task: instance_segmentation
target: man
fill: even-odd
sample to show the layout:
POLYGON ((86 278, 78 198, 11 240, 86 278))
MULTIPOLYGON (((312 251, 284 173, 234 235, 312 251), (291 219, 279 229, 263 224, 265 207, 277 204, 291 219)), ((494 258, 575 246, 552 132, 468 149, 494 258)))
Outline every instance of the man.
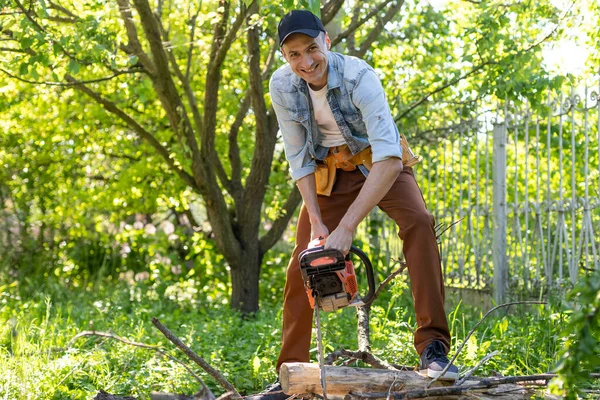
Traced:
MULTIPOLYGON (((295 10, 283 16, 278 28, 281 51, 287 63, 274 73, 270 82, 270 93, 281 131, 292 178, 296 181, 304 202, 299 216, 295 248, 288 268, 284 296, 282 346, 276 368, 285 362, 308 362, 311 336, 313 311, 310 307, 301 276, 298 256, 313 238, 326 237, 325 247, 337 249, 347 254, 350 249, 354 230, 376 204, 397 223, 411 280, 418 327, 414 336, 414 345, 421 358, 420 370, 429 377, 437 377, 449 361, 446 355, 450 346, 450 334, 443 306, 444 289, 433 219, 426 208, 410 167, 403 167, 399 134, 394 122, 381 84, 373 69, 364 61, 329 51, 331 41, 320 20, 309 11, 295 10)), ((280 386, 274 385, 262 394, 275 398, 283 398, 280 386)), ((443 378, 456 379, 459 370, 453 364, 443 378)))

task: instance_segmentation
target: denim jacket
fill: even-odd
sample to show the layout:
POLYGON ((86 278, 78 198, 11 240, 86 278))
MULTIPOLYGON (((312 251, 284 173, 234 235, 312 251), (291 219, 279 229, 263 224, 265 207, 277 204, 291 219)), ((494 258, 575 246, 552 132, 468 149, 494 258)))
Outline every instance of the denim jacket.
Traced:
MULTIPOLYGON (((364 61, 355 57, 345 56, 338 53, 328 52, 328 68, 327 99, 339 129, 352 153, 356 154, 369 146, 372 146, 373 163, 392 157, 402 158, 402 151, 399 142, 399 133, 392 117, 382 85, 374 70, 364 61)), ((287 63, 274 72, 270 81, 270 93, 282 135, 286 158, 289 164, 292 177, 295 181, 316 171, 316 160, 323 160, 327 155, 329 149, 318 144, 319 131, 314 116, 307 83, 293 72, 287 63)))

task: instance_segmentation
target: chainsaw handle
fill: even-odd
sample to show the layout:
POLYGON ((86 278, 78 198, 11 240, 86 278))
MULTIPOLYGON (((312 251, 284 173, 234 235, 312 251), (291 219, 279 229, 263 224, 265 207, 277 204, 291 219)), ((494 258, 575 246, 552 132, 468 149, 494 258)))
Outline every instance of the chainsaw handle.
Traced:
MULTIPOLYGON (((366 306, 371 302, 375 292, 375 281, 373 267, 371 262, 368 256, 360 249, 352 245, 349 252, 354 254, 364 263, 366 271, 368 284, 368 291, 366 296, 362 300, 366 306)), ((345 257, 349 260, 349 254, 345 257)))

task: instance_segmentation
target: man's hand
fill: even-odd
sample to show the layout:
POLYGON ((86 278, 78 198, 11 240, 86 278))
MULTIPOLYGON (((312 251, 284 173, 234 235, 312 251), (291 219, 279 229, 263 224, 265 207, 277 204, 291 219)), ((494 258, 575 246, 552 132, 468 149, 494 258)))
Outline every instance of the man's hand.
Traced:
POLYGON ((352 244, 353 231, 344 226, 340 224, 331 234, 327 239, 325 243, 325 249, 336 249, 341 251, 345 255, 347 255, 349 251, 352 244))
POLYGON ((311 227, 311 241, 320 237, 325 238, 329 235, 329 231, 323 222, 320 211, 316 190, 315 174, 310 174, 298 180, 297 185, 299 189, 309 216, 311 227))
POLYGON ((322 238, 324 239, 328 237, 329 235, 329 231, 322 221, 320 219, 319 221, 311 222, 311 241, 318 238, 322 238))

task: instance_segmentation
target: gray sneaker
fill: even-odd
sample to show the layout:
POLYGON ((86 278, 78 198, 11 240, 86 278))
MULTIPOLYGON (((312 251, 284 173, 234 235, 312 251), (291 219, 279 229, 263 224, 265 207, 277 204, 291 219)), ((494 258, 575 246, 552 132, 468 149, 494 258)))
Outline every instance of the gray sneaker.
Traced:
MULTIPOLYGON (((421 360, 419 370, 422 375, 432 378, 438 378, 443 370, 449 363, 444 346, 441 341, 436 340, 431 342, 423 352, 420 357, 421 360)), ((446 380, 453 381, 457 379, 459 370, 455 365, 451 365, 439 380, 446 380)))

